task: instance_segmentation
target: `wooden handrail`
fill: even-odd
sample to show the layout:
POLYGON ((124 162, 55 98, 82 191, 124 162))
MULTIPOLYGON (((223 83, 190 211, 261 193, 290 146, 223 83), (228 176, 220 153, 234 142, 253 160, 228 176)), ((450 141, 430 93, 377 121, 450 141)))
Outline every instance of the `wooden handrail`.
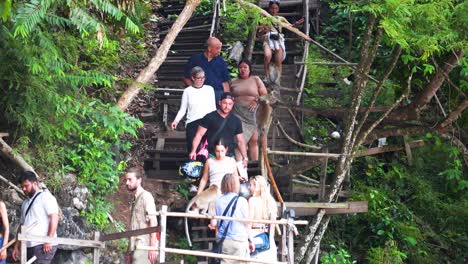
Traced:
MULTIPOLYGON (((262 223, 267 224, 271 224, 286 225, 289 223, 287 219, 273 220, 265 220, 255 219, 241 218, 222 216, 213 216, 189 213, 179 212, 162 212, 162 211, 157 214, 159 215, 163 215, 171 217, 191 218, 204 219, 229 220, 241 222, 262 223)), ((305 220, 295 220, 292 222, 296 225, 307 225, 309 221, 305 220)))

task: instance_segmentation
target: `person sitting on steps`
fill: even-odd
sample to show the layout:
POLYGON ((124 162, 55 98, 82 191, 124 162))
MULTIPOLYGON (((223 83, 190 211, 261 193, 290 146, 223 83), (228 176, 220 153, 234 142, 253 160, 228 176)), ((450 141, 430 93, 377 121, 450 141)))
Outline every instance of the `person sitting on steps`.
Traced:
MULTIPOLYGON (((267 82, 276 83, 279 85, 282 71, 282 63, 286 57, 285 42, 283 34, 281 34, 282 30, 281 25, 259 25, 258 31, 262 36, 264 55, 264 68, 267 82), (270 63, 274 55, 274 71, 270 73, 270 63)), ((304 18, 302 18, 294 23, 295 24, 290 24, 284 17, 278 16, 280 6, 278 1, 270 1, 268 7, 268 12, 274 17, 280 20, 281 22, 289 24, 293 26, 298 26, 304 22, 304 18)))

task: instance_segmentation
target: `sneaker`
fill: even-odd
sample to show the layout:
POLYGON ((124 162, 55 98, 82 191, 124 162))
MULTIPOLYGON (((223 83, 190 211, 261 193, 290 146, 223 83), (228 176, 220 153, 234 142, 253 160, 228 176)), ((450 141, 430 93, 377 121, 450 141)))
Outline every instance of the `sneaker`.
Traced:
POLYGON ((197 192, 198 191, 198 187, 194 185, 191 185, 190 188, 190 192, 197 192))

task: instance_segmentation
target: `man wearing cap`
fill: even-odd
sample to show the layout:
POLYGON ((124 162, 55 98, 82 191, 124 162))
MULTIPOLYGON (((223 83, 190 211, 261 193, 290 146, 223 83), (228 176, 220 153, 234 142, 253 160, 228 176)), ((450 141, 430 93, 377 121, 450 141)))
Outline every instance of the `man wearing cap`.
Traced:
POLYGON ((244 167, 247 167, 248 160, 247 155, 245 141, 243 134, 241 121, 238 117, 231 113, 234 103, 234 99, 230 93, 224 92, 221 96, 219 102, 219 109, 208 114, 201 120, 192 144, 192 150, 188 156, 195 161, 196 155, 196 150, 203 136, 206 134, 208 141, 208 149, 210 154, 214 155, 214 144, 222 138, 225 142, 227 147, 227 156, 234 156, 234 150, 236 146, 236 140, 237 142, 237 146, 243 158, 244 167))
POLYGON ((222 44, 220 40, 215 37, 209 37, 206 43, 206 49, 204 52, 195 54, 189 59, 184 69, 184 76, 183 81, 186 86, 192 86, 191 71, 193 67, 198 66, 202 68, 205 72, 205 85, 213 86, 215 93, 215 100, 218 102, 222 93, 230 91, 229 86, 230 75, 225 61, 220 55, 222 44))
MULTIPOLYGON (((23 191, 27 198, 23 203, 21 209, 21 225, 31 228, 25 233, 28 235, 43 237, 57 237, 57 232, 59 207, 56 199, 50 192, 41 190, 39 186, 36 174, 30 170, 22 173, 19 179, 19 182, 23 191)), ((29 261, 34 255, 38 259, 33 263, 47 264, 51 262, 57 250, 57 244, 31 241, 27 241, 27 258, 29 261)), ((13 259, 16 261, 20 259, 20 242, 18 241, 15 245, 12 254, 13 259)))

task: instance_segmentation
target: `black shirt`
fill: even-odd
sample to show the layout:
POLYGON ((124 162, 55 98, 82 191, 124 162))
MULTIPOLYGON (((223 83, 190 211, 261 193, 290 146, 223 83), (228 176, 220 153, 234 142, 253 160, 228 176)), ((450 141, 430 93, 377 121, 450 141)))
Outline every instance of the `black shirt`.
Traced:
POLYGON ((224 139, 225 145, 228 147, 227 156, 234 156, 234 149, 236 145, 235 140, 235 136, 242 133, 242 123, 238 117, 231 113, 226 117, 226 119, 219 115, 218 111, 214 111, 209 113, 202 118, 200 125, 201 126, 207 129, 206 135, 208 140, 208 149, 209 153, 214 155, 215 145, 219 140, 220 138, 224 139))

